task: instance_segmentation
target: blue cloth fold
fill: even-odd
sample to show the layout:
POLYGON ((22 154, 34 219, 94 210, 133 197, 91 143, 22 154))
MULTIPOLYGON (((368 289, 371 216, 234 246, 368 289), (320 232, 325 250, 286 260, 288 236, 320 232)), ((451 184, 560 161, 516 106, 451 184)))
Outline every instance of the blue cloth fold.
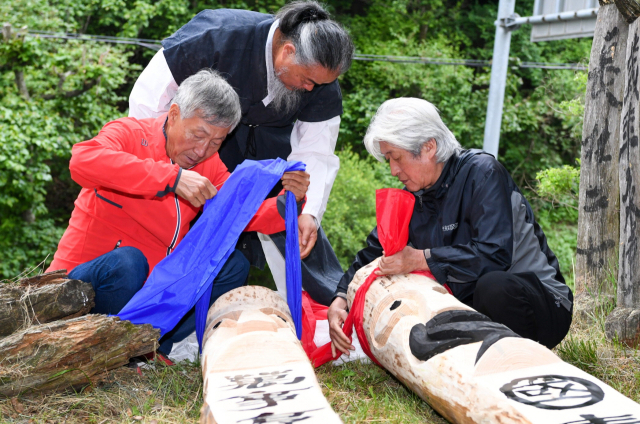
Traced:
MULTIPOLYGON (((156 265, 145 284, 118 314, 121 319, 130 321, 135 324, 150 324, 161 331, 161 336, 172 330, 184 315, 196 304, 196 331, 201 348, 213 281, 233 250, 241 233, 249 223, 272 188, 279 180, 284 172, 305 170, 303 162, 288 162, 281 159, 254 161, 247 160, 237 167, 214 198, 206 201, 202 215, 173 252, 156 265)), ((301 287, 300 258, 298 244, 297 213, 295 197, 292 193, 287 193, 286 229, 287 233, 286 266, 288 301, 292 314, 301 314, 301 287)), ((299 339, 301 332, 301 318, 296 319, 294 315, 294 320, 299 339)))

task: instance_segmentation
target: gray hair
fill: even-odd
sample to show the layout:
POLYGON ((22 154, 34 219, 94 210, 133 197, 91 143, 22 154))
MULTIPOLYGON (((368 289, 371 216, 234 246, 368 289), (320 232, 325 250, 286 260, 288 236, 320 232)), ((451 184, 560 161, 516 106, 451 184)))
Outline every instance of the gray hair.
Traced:
POLYGON ((415 98, 397 98, 386 101, 379 107, 368 128, 363 141, 368 152, 381 162, 385 160, 380 150, 380 142, 383 141, 402 149, 410 152, 416 157, 421 154, 422 146, 431 139, 435 139, 437 145, 436 158, 437 163, 446 162, 454 153, 458 153, 463 149, 453 134, 442 121, 436 107, 426 100, 415 98))
POLYGON ((171 104, 177 104, 182 118, 190 118, 196 116, 203 119, 208 123, 215 126, 235 128, 241 119, 241 109, 239 97, 232 87, 217 71, 208 68, 201 70, 183 81, 172 100, 171 104))
POLYGON ((296 63, 305 66, 320 65, 329 70, 342 74, 348 70, 351 65, 354 49, 354 45, 347 31, 338 23, 330 19, 329 13, 318 3, 314 1, 294 1, 282 7, 275 16, 279 21, 279 28, 283 36, 282 42, 290 42, 296 47, 296 63))

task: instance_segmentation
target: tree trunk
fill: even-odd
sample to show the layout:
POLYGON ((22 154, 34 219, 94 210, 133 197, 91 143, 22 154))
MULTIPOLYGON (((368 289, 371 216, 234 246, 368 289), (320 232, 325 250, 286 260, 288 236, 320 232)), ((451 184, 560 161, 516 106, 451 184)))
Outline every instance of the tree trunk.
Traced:
POLYGON ((315 376, 314 370, 295 334, 295 330, 286 302, 272 290, 258 286, 246 286, 231 291, 217 300, 209 311, 203 341, 202 366, 204 381, 203 395, 204 403, 201 409, 200 423, 280 423, 301 421, 328 424, 341 422, 324 397, 315 376))
POLYGON ((44 392, 90 384, 92 376, 128 363, 129 358, 141 355, 155 350, 160 332, 149 325, 135 325, 127 321, 121 321, 116 317, 108 317, 104 315, 88 315, 79 318, 47 324, 33 326, 0 340, 0 356, 2 363, 0 370, 0 396, 8 397, 35 391, 44 392))
POLYGON ((73 318, 88 313, 94 305, 94 292, 91 284, 76 280, 71 280, 64 278, 59 278, 60 274, 55 274, 35 279, 32 286, 28 280, 22 280, 20 287, 9 284, 0 284, 0 338, 9 335, 18 330, 34 324, 41 324, 63 319, 73 318))
MULTIPOLYGON (((584 418, 631 414, 640 419, 640 406, 605 384, 577 368, 563 362, 547 348, 528 339, 513 337, 502 338, 489 347, 476 359, 491 335, 479 338, 485 342, 465 342, 451 335, 451 324, 443 324, 445 315, 472 313, 470 308, 457 300, 435 281, 420 275, 398 275, 378 278, 374 281, 366 295, 363 313, 363 328, 373 354, 382 365, 452 423, 570 423, 595 422, 584 418), (433 355, 424 361, 414 356, 416 342, 433 345, 433 355), (420 332, 420 328, 430 328, 432 339, 420 332), (437 338, 437 334, 450 338, 449 343, 437 338)), ((348 302, 351 307, 357 289, 375 269, 377 260, 358 271, 348 288, 348 302)), ((475 338, 478 334, 472 321, 465 329, 467 333, 464 338, 475 338)))
POLYGON ((579 217, 576 268, 576 308, 591 312, 596 304, 593 300, 608 296, 612 299, 615 294, 614 281, 617 275, 619 232, 619 188, 618 165, 621 115, 625 80, 625 65, 628 25, 613 3, 600 7, 591 53, 585 109, 581 158, 581 174, 579 198, 579 217))
POLYGON ((640 71, 639 57, 640 43, 640 23, 636 20, 630 25, 626 53, 626 78, 622 119, 619 172, 620 184, 620 246, 617 303, 617 308, 607 319, 605 329, 607 337, 612 338, 616 337, 621 341, 631 346, 636 346, 640 337, 640 281, 638 270, 640 266, 640 249, 638 245, 640 210, 640 193, 636 190, 640 180, 640 151, 638 144, 640 117, 640 88, 638 82, 640 71))

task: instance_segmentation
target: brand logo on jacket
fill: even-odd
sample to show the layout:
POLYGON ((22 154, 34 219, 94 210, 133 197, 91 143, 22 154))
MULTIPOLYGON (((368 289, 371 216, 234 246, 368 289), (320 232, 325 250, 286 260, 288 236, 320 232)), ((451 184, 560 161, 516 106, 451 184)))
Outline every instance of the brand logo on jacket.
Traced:
POLYGON ((455 223, 447 225, 444 225, 442 228, 443 231, 446 232, 456 230, 454 229, 458 228, 458 222, 455 223))
POLYGON ((141 145, 144 146, 148 146, 148 144, 147 140, 143 138, 141 141, 141 145))

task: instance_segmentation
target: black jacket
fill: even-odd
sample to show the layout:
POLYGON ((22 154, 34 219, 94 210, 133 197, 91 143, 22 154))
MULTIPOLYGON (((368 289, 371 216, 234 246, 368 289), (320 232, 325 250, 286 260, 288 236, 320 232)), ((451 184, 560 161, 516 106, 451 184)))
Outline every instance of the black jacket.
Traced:
MULTIPOLYGON (((447 283, 456 297, 463 300, 472 295, 479 277, 491 271, 507 271, 512 273, 533 272, 560 304, 570 311, 573 297, 561 274, 557 258, 549 248, 544 233, 535 220, 532 209, 505 168, 492 156, 479 150, 468 150, 453 156, 447 161, 437 182, 431 188, 414 193, 416 201, 410 225, 409 245, 425 251, 429 268, 439 283, 447 283)), ((382 248, 378 239, 377 228, 367 237, 367 247, 358 253, 353 263, 341 279, 335 295, 344 294, 356 271, 382 255, 382 248)))

